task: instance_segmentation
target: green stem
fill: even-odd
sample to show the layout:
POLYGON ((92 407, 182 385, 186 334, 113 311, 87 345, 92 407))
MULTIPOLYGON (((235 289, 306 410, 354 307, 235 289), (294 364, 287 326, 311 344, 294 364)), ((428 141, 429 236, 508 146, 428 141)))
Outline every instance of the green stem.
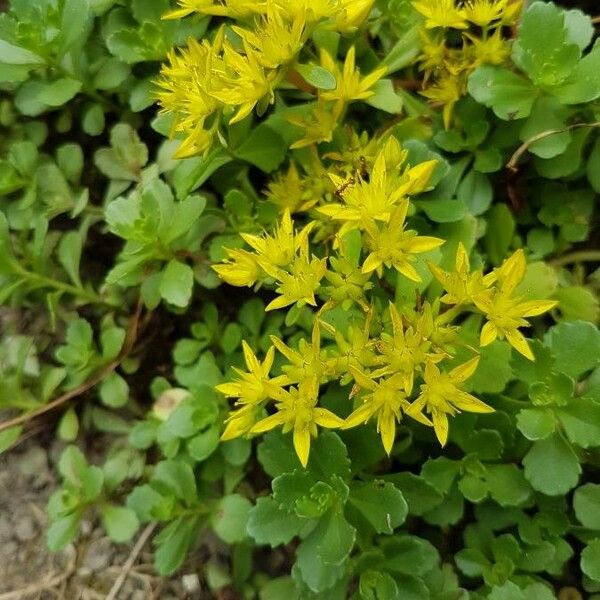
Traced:
POLYGON ((107 302, 97 293, 60 281, 51 278, 37 273, 25 270, 19 266, 15 272, 22 277, 31 281, 39 283, 40 287, 47 287, 56 289, 82 299, 90 303, 101 304, 107 304, 107 302))
POLYGON ((580 262, 600 262, 600 250, 586 250, 582 251, 579 251, 568 254, 556 259, 552 260, 549 264, 555 267, 563 266, 569 264, 580 262))

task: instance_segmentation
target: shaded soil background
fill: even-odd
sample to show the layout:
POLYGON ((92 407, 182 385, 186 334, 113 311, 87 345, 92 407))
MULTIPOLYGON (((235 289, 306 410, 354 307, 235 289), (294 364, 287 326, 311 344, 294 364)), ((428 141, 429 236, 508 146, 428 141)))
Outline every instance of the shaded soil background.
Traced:
MULTIPOLYGON (((128 544, 113 544, 95 522, 86 519, 76 543, 55 554, 46 548, 45 532, 47 528, 46 501, 57 486, 55 466, 64 444, 47 439, 49 443, 43 444, 43 440, 30 440, 7 454, 0 456, 0 600, 104 600, 120 574, 140 533, 128 544)), ((114 600, 166 600, 193 599, 204 600, 214 597, 202 591, 197 575, 202 557, 200 553, 192 553, 178 576, 171 579, 162 578, 155 573, 151 563, 150 544, 146 543, 114 600)))

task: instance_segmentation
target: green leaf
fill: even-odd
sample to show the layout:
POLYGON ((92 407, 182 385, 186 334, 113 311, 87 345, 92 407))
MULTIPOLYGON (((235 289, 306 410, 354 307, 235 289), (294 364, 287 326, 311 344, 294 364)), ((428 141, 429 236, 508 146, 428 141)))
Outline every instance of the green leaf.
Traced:
POLYGON ((295 453, 289 436, 285 436, 278 431, 274 430, 263 437, 257 449, 258 460, 267 474, 274 478, 284 473, 295 470, 301 466, 299 461, 295 453))
POLYGON ((313 592, 320 592, 332 586, 341 576, 343 572, 342 565, 348 557, 354 545, 356 530, 345 519, 341 510, 331 510, 328 514, 320 519, 317 526, 302 542, 296 551, 297 565, 304 581, 313 592))
POLYGON ((161 297, 175 306, 182 307, 186 307, 189 303, 191 299, 194 280, 193 271, 189 266, 175 259, 169 261, 163 273, 159 288, 161 297))
MULTIPOLYGON (((361 599, 366 600, 401 600, 402 596, 400 591, 396 582, 388 573, 372 570, 368 570, 360 575, 359 590, 361 599)), ((406 591, 403 588, 403 593, 406 591)))
POLYGON ((244 160, 256 166, 262 170, 268 173, 273 171, 279 167, 285 158, 287 150, 287 146, 280 135, 273 129, 265 124, 260 124, 251 133, 239 147, 234 152, 239 159, 244 160))
POLYGON ((576 517, 584 527, 595 530, 600 530, 600 484, 587 483, 576 489, 573 498, 573 505, 576 517))
POLYGON ((326 69, 318 65, 306 64, 296 64, 295 68, 305 81, 318 89, 325 90, 334 90, 337 84, 335 76, 326 69))
POLYGON ((306 524, 306 519, 300 518, 296 514, 289 512, 283 508, 273 499, 269 497, 262 497, 257 500, 256 504, 252 509, 249 514, 247 526, 247 533, 259 544, 267 544, 273 547, 283 544, 289 543, 302 529, 306 524))
POLYGON ((95 75, 93 81, 94 87, 100 90, 111 90, 120 86, 127 78, 130 74, 131 71, 129 66, 115 58, 108 58, 102 65, 95 75))
POLYGON ((173 573, 180 567, 184 560, 189 547, 197 538, 201 523, 201 517, 197 515, 179 517, 173 521, 164 529, 160 533, 154 540, 157 547, 155 552, 154 559, 155 566, 158 572, 162 575, 169 575, 173 573))
POLYGON ((525 476, 534 489, 550 496, 556 496, 566 493, 577 485, 581 469, 577 456, 567 441, 566 442, 560 434, 556 433, 545 439, 535 442, 522 461, 525 469, 525 476))
POLYGON ((570 43, 569 34, 565 26, 564 11, 552 3, 535 2, 523 14, 515 43, 513 45, 512 56, 514 63, 527 73, 534 83, 541 86, 547 86, 559 84, 570 74, 579 61, 581 50, 577 44, 570 43), (548 48, 553 48, 552 52, 548 52, 548 48))
POLYGON ((497 266, 501 264, 506 257, 514 235, 515 227, 515 223, 509 208, 504 204, 498 204, 494 205, 488 214, 488 229, 484 238, 484 245, 488 254, 488 257, 492 264, 497 266))
POLYGON ((348 502, 356 508, 366 519, 377 533, 391 533, 405 521, 408 511, 408 506, 401 492, 390 482, 375 481, 356 485, 351 487, 348 502))
POLYGON ((556 425, 556 420, 553 411, 548 409, 535 408, 531 409, 522 409, 517 415, 517 427, 526 438, 533 441, 547 438, 555 431, 556 425))
POLYGON ((81 518, 81 513, 78 511, 59 518, 51 523, 47 532, 47 541, 49 549, 54 552, 60 550, 76 538, 78 531, 81 518))
POLYGON ((246 529, 250 512, 252 508, 250 501, 246 498, 238 494, 232 494, 227 496, 222 497, 215 506, 214 511, 210 519, 211 525, 216 534, 227 544, 232 544, 242 542, 247 536, 246 529))
POLYGON ((583 321, 563 322, 550 329, 544 336, 544 342, 551 348, 556 360, 556 368, 567 375, 575 379, 600 364, 600 331, 591 323, 583 321))
POLYGON ((381 567, 394 573, 413 575, 422 575, 428 572, 435 566, 439 559, 438 553, 434 546, 426 540, 413 535, 403 535, 391 537, 384 547, 386 558, 381 567))
POLYGON ((523 118, 530 115, 533 104, 539 93, 537 89, 531 85, 531 83, 508 70, 497 67, 483 66, 477 68, 470 76, 468 82, 468 90, 471 96, 480 103, 492 109, 501 120, 510 120, 523 118))
POLYGON ((111 540, 120 543, 126 542, 130 540, 136 532, 139 527, 139 522, 135 512, 129 508, 108 504, 103 504, 100 510, 103 526, 111 540))
POLYGON ((600 538, 596 538, 591 540, 581 554, 581 570, 589 577, 596 582, 600 582, 600 538))
POLYGON ((90 4, 89 0, 64 0, 61 18, 60 36, 61 44, 61 51, 64 52, 76 43, 85 34, 90 16, 90 4))
MULTIPOLYGON (((567 119, 569 115, 569 111, 553 97, 543 96, 536 100, 530 116, 523 126, 520 132, 520 140, 525 141, 550 130, 559 130, 565 128, 567 119)), ((571 140, 571 135, 567 130, 547 136, 532 143, 528 147, 528 151, 544 159, 555 157, 565 151, 571 140)))
POLYGON ((485 476, 488 486, 490 495, 492 499, 502 506, 519 506, 524 504, 531 496, 531 489, 525 478, 523 471, 513 464, 492 464, 487 466, 487 472, 485 476))
POLYGON ((575 66, 566 79, 557 87, 553 88, 552 92, 558 99, 561 103, 569 105, 593 101, 600 96, 600 45, 597 41, 594 48, 575 66))
POLYGON ((22 426, 14 426, 7 428, 0 432, 0 454, 11 448, 14 443, 18 440, 22 432, 22 426))
POLYGON ((113 408, 118 408, 124 406, 129 401, 129 386, 123 377, 118 374, 113 372, 106 377, 102 382, 100 386, 99 393, 102 403, 106 406, 113 408))
POLYGON ((184 159, 179 161, 173 172, 173 185, 178 199, 184 199, 193 191, 199 187, 217 170, 232 160, 230 154, 220 147, 216 148, 203 156, 184 159))
POLYGON ((564 429, 566 434, 570 441, 584 448, 600 446, 600 402, 584 397, 579 397, 571 399, 567 406, 558 408, 556 413, 560 422, 564 429))
POLYGON ((382 62, 382 66, 387 66, 387 73, 389 74, 411 65, 419 54, 420 50, 419 29, 416 27, 412 27, 402 34, 392 48, 386 54, 382 62))
POLYGON ((188 451, 190 455, 195 461, 200 462, 206 460, 217 448, 219 446, 220 430, 217 426, 213 426, 199 433, 189 440, 187 444, 188 451))
POLYGON ((78 93, 82 86, 82 82, 71 78, 60 78, 51 83, 43 84, 38 93, 38 100, 48 106, 55 107, 61 106, 69 101, 78 93))
POLYGON ((600 137, 596 139, 596 140, 589 155, 588 161, 586 167, 587 178, 592 188, 596 193, 600 193, 600 137))
POLYGON ((73 407, 70 407, 61 417, 57 432, 60 439, 62 440, 71 442, 75 440, 79 431, 79 420, 73 407))
POLYGON ((499 586, 494 586, 487 598, 489 600, 527 600, 527 597, 522 589, 518 587, 515 583, 509 581, 499 586))
POLYGON ((196 484, 194 474, 191 467, 184 462, 172 460, 168 460, 157 463, 153 475, 153 480, 159 481, 165 484, 170 491, 178 498, 189 503, 196 499, 197 495, 196 484))
POLYGON ((397 114, 401 112, 403 107, 403 98, 396 93, 392 80, 388 79, 380 79, 370 89, 375 93, 364 101, 365 103, 373 107, 391 114, 397 114))
POLYGON ((5 40, 0 39, 0 64, 19 65, 41 65, 45 63, 45 59, 33 52, 24 48, 12 44, 5 40))

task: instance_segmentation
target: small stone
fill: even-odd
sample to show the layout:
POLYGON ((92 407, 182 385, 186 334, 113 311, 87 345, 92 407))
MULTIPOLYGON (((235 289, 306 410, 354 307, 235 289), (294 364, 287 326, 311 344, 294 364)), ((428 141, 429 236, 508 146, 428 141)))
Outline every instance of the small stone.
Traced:
POLYGON ((82 567, 93 572, 97 572, 103 570, 109 565, 113 549, 110 540, 107 538, 103 538, 91 542, 87 548, 82 563, 82 567))
POLYGON ((187 593, 192 593, 198 591, 200 588, 200 583, 199 578, 197 574, 187 574, 181 577, 181 582, 184 589, 187 593))
POLYGON ((140 590, 135 590, 131 595, 129 600, 147 600, 148 596, 148 593, 144 591, 140 590))
POLYGON ((32 446, 26 450, 23 454, 18 457, 17 467, 23 475, 29 478, 36 479, 42 476, 46 478, 48 474, 48 468, 47 455, 45 450, 38 446, 32 446))
POLYGON ((34 519, 30 516, 23 516, 17 520, 14 526, 14 533, 16 537, 19 541, 24 542, 34 539, 37 535, 37 530, 34 519))

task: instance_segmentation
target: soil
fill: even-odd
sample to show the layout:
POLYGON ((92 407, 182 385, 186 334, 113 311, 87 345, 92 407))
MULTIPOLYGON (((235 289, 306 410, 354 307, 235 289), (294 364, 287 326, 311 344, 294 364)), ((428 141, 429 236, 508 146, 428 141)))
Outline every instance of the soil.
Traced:
MULTIPOLYGON (((31 440, 0 457, 0 600, 104 600, 122 571, 137 538, 125 546, 112 543, 94 521, 85 521, 77 541, 60 552, 52 553, 46 548, 45 535, 47 520, 45 506, 50 495, 57 487, 55 463, 63 446, 57 442, 47 448, 31 440)), ((202 590, 200 581, 193 567, 194 556, 190 557, 190 562, 176 578, 170 579, 159 577, 152 567, 149 542, 139 555, 114 600, 169 600, 190 599, 206 600, 214 596, 202 590)))

